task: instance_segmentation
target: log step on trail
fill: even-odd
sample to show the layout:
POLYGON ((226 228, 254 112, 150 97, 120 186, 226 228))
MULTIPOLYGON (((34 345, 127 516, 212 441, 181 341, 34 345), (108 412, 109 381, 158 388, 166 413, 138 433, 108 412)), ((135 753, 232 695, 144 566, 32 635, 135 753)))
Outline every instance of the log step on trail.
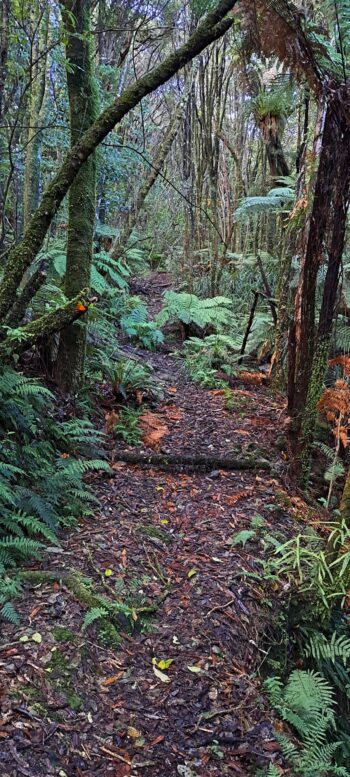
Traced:
POLYGON ((217 470, 254 470, 258 469, 271 470, 271 465, 267 460, 261 459, 248 458, 244 459, 201 455, 167 454, 156 453, 152 454, 132 452, 117 451, 115 455, 115 460, 148 467, 156 467, 163 470, 179 470, 183 469, 187 471, 202 470, 208 471, 217 470))

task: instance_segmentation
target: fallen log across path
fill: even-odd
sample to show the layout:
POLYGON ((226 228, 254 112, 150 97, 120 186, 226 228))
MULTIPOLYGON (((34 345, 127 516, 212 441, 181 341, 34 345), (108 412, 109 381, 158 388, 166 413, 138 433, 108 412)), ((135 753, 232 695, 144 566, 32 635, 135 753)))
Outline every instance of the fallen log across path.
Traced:
POLYGON ((155 467, 164 470, 184 470, 188 471, 203 470, 207 471, 220 470, 232 471, 235 470, 271 470, 271 463, 264 459, 257 459, 253 457, 244 459, 214 456, 199 455, 172 454, 152 453, 152 454, 133 452, 117 451, 115 454, 115 461, 124 462, 149 467, 155 467))

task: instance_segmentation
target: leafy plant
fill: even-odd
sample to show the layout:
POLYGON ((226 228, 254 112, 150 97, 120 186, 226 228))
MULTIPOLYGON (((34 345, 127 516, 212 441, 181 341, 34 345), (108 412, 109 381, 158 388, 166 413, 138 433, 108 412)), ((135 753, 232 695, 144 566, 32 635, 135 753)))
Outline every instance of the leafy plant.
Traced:
POLYGON ((330 741, 330 736, 333 740, 335 727, 334 694, 330 685, 321 674, 313 671, 294 670, 289 677, 285 687, 279 677, 268 678, 265 682, 270 701, 282 719, 291 725, 296 731, 301 743, 300 748, 284 734, 276 733, 276 737, 280 744, 282 752, 293 768, 294 773, 303 777, 326 777, 326 775, 340 775, 348 777, 349 773, 344 767, 337 766, 335 758, 336 752, 340 745, 340 740, 330 741))
POLYGON ((82 629, 85 630, 91 625, 98 620, 100 620, 108 616, 108 610, 102 607, 94 607, 89 609, 86 613, 84 617, 82 629))
POLYGON ((91 442, 100 442, 102 436, 87 422, 80 422, 75 419, 59 424, 54 419, 54 397, 48 389, 32 378, 27 378, 7 367, 0 375, 0 428, 2 439, 0 455, 0 575, 9 566, 15 567, 17 562, 38 554, 43 547, 43 540, 57 545, 56 530, 60 524, 70 522, 79 516, 91 514, 89 503, 95 500, 84 481, 86 474, 93 470, 110 470, 104 459, 84 458, 91 442))
POLYGON ((164 341, 163 333, 158 329, 155 321, 149 321, 147 306, 136 297, 130 299, 135 301, 134 306, 130 308, 129 302, 129 311, 124 314, 120 319, 120 325, 129 338, 141 343, 143 347, 153 350, 164 341))
POLYGON ((164 306, 156 318, 157 325, 161 327, 169 321, 180 322, 186 325, 193 323, 202 328, 210 325, 216 329, 225 324, 228 324, 230 319, 230 308, 232 301, 226 297, 217 297, 201 299, 194 294, 183 292, 178 293, 173 291, 167 291, 164 295, 164 306))
POLYGON ((135 395, 136 392, 149 392, 157 395, 157 388, 156 383, 152 375, 152 367, 135 359, 125 359, 121 358, 109 371, 109 376, 111 380, 114 392, 117 397, 120 396, 123 400, 127 400, 131 395, 135 395))
POLYGON ((118 421, 115 423, 114 430, 115 434, 124 440, 128 445, 137 445, 141 444, 142 434, 139 423, 140 411, 130 408, 123 408, 119 413, 118 421))

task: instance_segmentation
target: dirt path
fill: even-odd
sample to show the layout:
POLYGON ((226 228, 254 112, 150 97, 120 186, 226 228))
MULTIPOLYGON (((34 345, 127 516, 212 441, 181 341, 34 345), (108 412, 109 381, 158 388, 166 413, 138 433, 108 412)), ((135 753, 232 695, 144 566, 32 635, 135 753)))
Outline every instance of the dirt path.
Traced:
MULTIPOLYGON (((41 566, 58 573, 73 569, 94 583, 94 589, 112 601, 116 595, 133 610, 154 604, 156 611, 151 618, 141 611, 130 630, 130 617, 125 617, 118 637, 116 631, 97 622, 84 631, 82 625, 86 609, 64 581, 26 585, 20 608, 22 618, 20 628, 8 624, 3 628, 0 662, 2 685, 2 709, 0 723, 0 770, 2 777, 16 776, 105 777, 220 777, 224 775, 253 775, 279 756, 269 712, 258 690, 256 674, 266 657, 266 642, 260 642, 275 603, 258 579, 265 552, 264 532, 286 534, 294 521, 286 512, 287 492, 276 476, 261 472, 166 473, 119 463, 114 452, 113 477, 96 480, 95 490, 102 503, 96 516, 65 535, 61 552, 48 553, 41 566), (245 528, 254 533, 245 545, 231 546, 234 535, 245 528)), ((162 452, 245 453, 255 446, 269 450, 272 462, 283 468, 273 444, 280 406, 268 389, 236 389, 234 408, 229 412, 224 409, 222 395, 192 385, 181 370, 181 362, 165 354, 146 355, 164 384, 164 398, 157 410, 169 430, 159 444, 162 452)))

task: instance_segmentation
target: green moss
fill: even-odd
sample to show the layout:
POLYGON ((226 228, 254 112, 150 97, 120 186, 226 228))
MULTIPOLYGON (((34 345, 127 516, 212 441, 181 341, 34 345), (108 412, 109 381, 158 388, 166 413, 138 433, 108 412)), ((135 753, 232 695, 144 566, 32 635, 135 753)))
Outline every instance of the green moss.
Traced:
POLYGON ((330 344, 329 338, 324 338, 317 343, 313 359, 312 371, 308 391, 301 427, 301 436, 303 443, 303 447, 301 455, 301 461, 302 483, 306 486, 309 480, 311 464, 311 456, 314 437, 317 414, 317 405, 322 393, 327 367, 330 344))
POLYGON ((102 645, 113 648, 118 648, 121 643, 121 638, 117 630, 114 625, 106 620, 103 621, 98 631, 98 638, 102 645))
POLYGON ((48 666, 48 682, 57 690, 63 692, 67 699, 67 702, 70 708, 74 711, 79 711, 83 705, 83 700, 76 692, 73 684, 72 677, 75 667, 72 666, 64 654, 59 650, 53 650, 51 660, 48 666))
POLYGON ((77 635, 72 632, 71 630, 64 627, 57 626, 53 630, 53 636, 56 641, 61 642, 70 642, 74 643, 78 641, 77 635))

